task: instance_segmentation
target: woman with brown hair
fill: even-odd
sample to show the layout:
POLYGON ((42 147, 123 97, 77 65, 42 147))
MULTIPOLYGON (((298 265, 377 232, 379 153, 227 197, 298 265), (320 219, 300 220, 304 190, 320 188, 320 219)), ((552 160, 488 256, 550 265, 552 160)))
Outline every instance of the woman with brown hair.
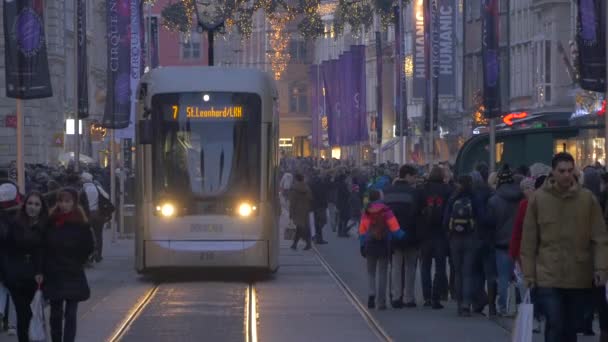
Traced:
POLYGON ((76 336, 77 314, 78 302, 87 300, 90 296, 90 290, 84 270, 84 266, 94 247, 94 242, 91 228, 83 209, 79 205, 79 194, 74 188, 64 188, 58 192, 56 206, 51 210, 50 219, 50 226, 46 235, 45 252, 45 284, 44 289, 45 297, 50 300, 51 306, 50 322, 52 342, 74 342, 76 336))
POLYGON ((48 209, 41 193, 37 192, 31 192, 26 197, 15 218, 7 223, 6 235, 2 236, 2 242, 5 253, 4 266, 5 281, 15 305, 17 321, 18 342, 29 342, 28 333, 32 313, 30 305, 36 291, 42 283, 43 249, 44 237, 48 222, 48 209))

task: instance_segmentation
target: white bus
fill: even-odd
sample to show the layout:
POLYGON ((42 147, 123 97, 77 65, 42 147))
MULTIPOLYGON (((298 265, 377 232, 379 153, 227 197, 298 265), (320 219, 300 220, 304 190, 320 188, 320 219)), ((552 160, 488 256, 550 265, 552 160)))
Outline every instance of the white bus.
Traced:
POLYGON ((142 77, 138 93, 136 173, 137 177, 136 220, 136 270, 141 273, 157 270, 195 267, 222 268, 238 267, 273 272, 277 270, 279 243, 278 221, 280 213, 278 194, 278 123, 277 93, 273 80, 265 73, 256 70, 213 67, 162 67, 149 72, 142 77))

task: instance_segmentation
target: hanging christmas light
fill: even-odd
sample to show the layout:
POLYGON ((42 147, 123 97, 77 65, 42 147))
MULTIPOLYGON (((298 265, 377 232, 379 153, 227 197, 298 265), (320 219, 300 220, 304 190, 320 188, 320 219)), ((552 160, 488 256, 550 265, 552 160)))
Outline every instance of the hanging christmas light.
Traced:
POLYGON ((270 34, 269 40, 272 51, 267 52, 267 56, 270 61, 275 80, 280 80, 286 69, 291 56, 287 50, 288 45, 290 38, 290 34, 286 30, 287 23, 293 19, 292 14, 286 13, 283 15, 269 15, 267 19, 272 30, 270 34))

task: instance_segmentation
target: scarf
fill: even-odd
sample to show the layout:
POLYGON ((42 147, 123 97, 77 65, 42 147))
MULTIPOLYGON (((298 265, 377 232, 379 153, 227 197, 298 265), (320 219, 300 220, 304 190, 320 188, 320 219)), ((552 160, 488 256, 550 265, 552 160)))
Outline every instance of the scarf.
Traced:
POLYGON ((77 216, 74 210, 70 212, 66 213, 58 213, 54 215, 52 220, 56 227, 63 227, 67 221, 75 221, 77 220, 77 216))

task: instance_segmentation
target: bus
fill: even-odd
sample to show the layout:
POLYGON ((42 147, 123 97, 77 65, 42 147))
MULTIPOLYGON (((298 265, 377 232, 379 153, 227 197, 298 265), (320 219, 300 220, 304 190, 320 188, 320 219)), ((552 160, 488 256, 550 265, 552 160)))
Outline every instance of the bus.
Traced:
POLYGON ((266 73, 252 69, 242 69, 215 67, 162 67, 150 71, 143 76, 138 91, 136 134, 136 187, 135 268, 140 274, 165 269, 194 268, 241 268, 271 272, 278 270, 279 234, 278 227, 280 212, 278 193, 278 96, 274 81, 266 73))
MULTIPOLYGON (((560 152, 567 152, 574 156, 577 165, 581 167, 594 164, 598 162, 605 166, 604 139, 604 126, 599 124, 592 124, 588 125, 577 125, 558 127, 523 129, 508 131, 498 131, 496 135, 496 160, 498 165, 508 164, 512 167, 523 165, 529 166, 535 163, 551 164, 551 160, 554 154, 560 152)), ((454 171, 456 175, 466 174, 474 170, 475 165, 481 162, 488 163, 489 159, 489 134, 480 134, 470 139, 461 147, 454 165, 454 171)))

